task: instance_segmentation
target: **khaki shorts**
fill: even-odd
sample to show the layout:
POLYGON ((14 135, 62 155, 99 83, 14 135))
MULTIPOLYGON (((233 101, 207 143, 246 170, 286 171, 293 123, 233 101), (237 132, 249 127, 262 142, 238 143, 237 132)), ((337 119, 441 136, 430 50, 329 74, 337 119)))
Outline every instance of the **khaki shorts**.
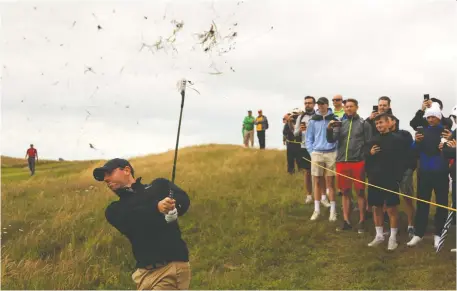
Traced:
POLYGON ((137 286, 137 290, 189 290, 189 288, 191 277, 191 271, 189 262, 172 262, 164 266, 150 270, 143 268, 139 268, 132 274, 132 278, 137 286))
POLYGON ((335 151, 333 152, 326 153, 318 152, 312 152, 311 157, 311 161, 313 162, 311 166, 311 175, 314 176, 321 177, 325 175, 326 176, 335 176, 335 173, 333 172, 328 171, 323 168, 321 168, 324 167, 333 171, 337 170, 336 169, 336 162, 337 152, 335 151), (314 163, 318 164, 322 167, 316 166, 314 163))

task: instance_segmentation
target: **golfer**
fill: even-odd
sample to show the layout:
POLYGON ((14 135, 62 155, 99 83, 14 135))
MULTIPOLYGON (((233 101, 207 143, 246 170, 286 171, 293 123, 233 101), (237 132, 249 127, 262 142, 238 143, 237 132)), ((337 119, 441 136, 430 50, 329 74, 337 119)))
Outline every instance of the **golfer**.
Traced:
POLYGON ((151 184, 141 184, 141 177, 135 179, 133 166, 126 160, 117 158, 109 161, 102 167, 94 169, 93 176, 98 181, 104 181, 111 190, 118 196, 119 200, 113 202, 106 208, 105 215, 108 222, 129 239, 132 246, 133 254, 136 260, 136 271, 131 275, 139 290, 147 289, 154 290, 176 290, 189 289, 191 274, 188 249, 186 244, 181 237, 181 232, 176 218, 186 213, 190 204, 188 194, 165 178, 154 179, 151 184), (171 218, 167 214, 172 210, 177 210, 177 216, 171 218), (168 197, 170 185, 174 193, 174 200, 168 197))

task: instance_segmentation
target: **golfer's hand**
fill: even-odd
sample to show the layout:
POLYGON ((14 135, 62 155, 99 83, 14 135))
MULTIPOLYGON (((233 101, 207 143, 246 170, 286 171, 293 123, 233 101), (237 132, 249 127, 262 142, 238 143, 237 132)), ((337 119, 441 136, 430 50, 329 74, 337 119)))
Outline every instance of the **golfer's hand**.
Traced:
POLYGON ((421 142, 423 140, 424 136, 424 135, 417 133, 416 132, 415 137, 416 142, 421 142))
POLYGON ((372 155, 374 155, 381 151, 380 147, 376 145, 375 145, 371 148, 370 153, 372 155))
POLYGON ((169 223, 173 221, 177 220, 178 216, 178 213, 176 207, 175 209, 169 212, 165 215, 165 219, 167 223, 169 223))
POLYGON ((166 197, 158 203, 158 208, 159 212, 164 213, 162 214, 167 214, 174 209, 175 209, 175 200, 168 197, 166 197))

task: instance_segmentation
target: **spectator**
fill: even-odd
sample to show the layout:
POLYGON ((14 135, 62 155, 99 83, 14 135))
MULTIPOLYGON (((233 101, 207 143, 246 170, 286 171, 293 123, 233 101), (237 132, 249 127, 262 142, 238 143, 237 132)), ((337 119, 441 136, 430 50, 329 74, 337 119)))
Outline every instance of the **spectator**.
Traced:
POLYGON ((38 154, 36 149, 33 144, 30 144, 30 147, 26 152, 25 158, 28 160, 28 164, 31 175, 31 176, 35 174, 35 170, 36 162, 38 162, 38 154))
POLYGON ((141 183, 141 177, 134 179, 134 169, 128 161, 123 159, 112 159, 103 166, 92 170, 95 180, 105 182, 109 189, 118 196, 119 200, 111 202, 105 210, 105 217, 110 224, 129 240, 136 264, 136 271, 132 274, 132 278, 138 290, 164 290, 175 289, 188 290, 191 278, 191 270, 189 260, 189 252, 186 243, 182 238, 180 228, 176 218, 185 214, 189 209, 190 201, 187 193, 169 180, 162 178, 155 179, 148 185, 141 183), (176 211, 175 218, 169 221, 169 211, 176 211), (174 199, 168 197, 170 187, 173 191, 174 199))
MULTIPOLYGON (((376 116, 383 113, 392 114, 391 104, 391 100, 388 96, 383 96, 378 99, 378 104, 377 106, 378 110, 373 110, 370 116, 366 119, 370 124, 372 126, 372 130, 373 134, 374 135, 379 133, 376 128, 375 120, 376 116)), ((398 127, 399 125, 399 120, 397 125, 398 127)))
MULTIPOLYGON (((289 117, 292 114, 288 113, 284 115, 283 118, 283 124, 286 125, 288 121, 289 117)), ((283 145, 286 145, 287 136, 285 135, 284 134, 284 128, 283 131, 283 145)))
MULTIPOLYGON (((444 158, 439 149, 439 146, 444 127, 441 123, 442 115, 440 108, 437 103, 433 103, 431 107, 426 109, 424 115, 427 120, 429 125, 421 131, 417 132, 415 136, 415 141, 412 147, 419 155, 419 159, 420 165, 419 169, 418 190, 418 198, 428 201, 431 200, 432 191, 434 190, 436 203, 442 205, 448 205, 449 170, 448 161, 444 158)), ((414 237, 406 244, 409 246, 416 246, 422 239, 427 228, 430 204, 419 201, 417 203, 417 211, 415 219, 415 232, 414 237)), ((434 219, 435 232, 434 241, 435 249, 439 240, 447 215, 446 208, 437 207, 434 219)))
POLYGON ((243 137, 245 147, 248 147, 250 142, 252 148, 254 144, 254 125, 255 119, 252 115, 252 110, 248 110, 248 116, 245 117, 243 121, 242 127, 243 137))
MULTIPOLYGON (((307 160, 311 160, 310 155, 306 148, 306 130, 308 126, 310 120, 315 114, 314 108, 316 103, 315 98, 311 96, 306 96, 304 99, 304 110, 302 114, 297 118, 296 123, 294 129, 294 136, 300 136, 302 142, 300 146, 301 148, 301 160, 302 168, 304 171, 304 184, 306 191, 306 197, 305 204, 311 204, 313 200, 312 197, 312 190, 311 167, 311 163, 307 160)), ((329 207, 331 205, 325 200, 328 204, 329 207)))
MULTIPOLYGON (((398 134, 403 140, 404 150, 403 150, 406 154, 404 161, 405 163, 404 167, 405 171, 400 182, 400 192, 407 195, 412 196, 414 195, 413 178, 413 174, 417 167, 417 157, 414 152, 415 151, 410 150, 411 145, 413 142, 413 137, 408 131, 404 130, 400 130, 397 125, 397 118, 392 115, 388 115, 389 119, 389 130, 395 134, 398 134)), ((407 197, 403 196, 405 204, 406 212, 408 220, 408 227, 407 231, 411 239, 414 235, 414 215, 415 211, 412 199, 407 197)))
MULTIPOLYGON (((450 137, 448 136, 445 138, 449 140, 445 143, 441 142, 439 147, 443 154, 445 158, 449 160, 449 166, 451 170, 452 188, 452 208, 456 209, 456 165, 455 167, 456 161, 456 130, 453 131, 450 137)), ((453 224, 455 225, 456 218, 456 214, 457 213, 453 212, 453 224)), ((455 252, 456 250, 455 248, 450 251, 455 252)))
POLYGON ((264 115, 263 114, 262 110, 258 110, 258 116, 255 120, 256 129, 257 131, 257 135, 260 147, 260 149, 265 149, 266 130, 269 128, 268 120, 266 116, 264 115))
POLYGON ((343 103, 343 99, 342 95, 337 95, 332 98, 333 103, 334 107, 333 112, 340 120, 342 119, 345 113, 343 103))
POLYGON ((391 232, 388 244, 388 250, 395 250, 398 246, 397 240, 396 236, 398 232, 398 212, 397 207, 400 203, 399 195, 385 190, 399 192, 399 183, 404 172, 404 165, 403 158, 406 154, 403 140, 400 135, 389 132, 389 120, 387 114, 379 114, 374 119, 378 134, 374 135, 365 150, 366 156, 366 171, 368 178, 370 184, 383 188, 381 189, 371 186, 368 187, 368 205, 373 208, 373 215, 376 232, 375 239, 367 245, 370 247, 376 246, 384 242, 383 227, 383 207, 385 206, 389 215, 391 232))
POLYGON ((449 118, 451 120, 452 124, 451 129, 454 130, 457 128, 457 106, 455 106, 452 110, 450 115, 449 118))
MULTIPOLYGON (((430 98, 432 99, 425 100, 422 102, 422 106, 420 110, 418 110, 413 118, 410 122, 410 126, 416 131, 416 130, 418 126, 427 127, 429 125, 424 115, 426 109, 431 107, 433 103, 438 103, 441 112, 443 109, 443 105, 442 101, 436 98, 430 98)), ((443 125, 448 121, 447 119, 442 117, 440 120, 443 125)))
POLYGON ((330 211, 329 221, 336 221, 336 206, 334 188, 334 173, 317 166, 314 163, 318 164, 335 172, 336 152, 336 143, 327 143, 326 134, 328 123, 332 120, 338 120, 329 107, 329 102, 327 98, 322 97, 317 100, 318 110, 309 122, 306 134, 306 147, 311 156, 312 163, 311 168, 311 174, 313 178, 315 201, 315 210, 310 220, 316 220, 320 214, 321 192, 324 188, 319 178, 325 176, 325 180, 328 191, 329 189, 330 211))
MULTIPOLYGON (((333 120, 329 122, 327 130, 327 141, 330 143, 336 143, 337 147, 336 168, 337 172, 361 181, 365 181, 365 175, 364 150, 371 138, 371 126, 360 117, 357 112, 358 108, 358 101, 354 99, 347 99, 345 109, 348 119, 344 120, 340 123, 336 123, 333 120)), ((358 228, 358 233, 363 233, 364 229, 366 200, 365 199, 365 184, 353 181, 342 176, 338 176, 338 183, 343 193, 343 224, 340 230, 348 230, 353 229, 350 221, 352 190, 353 185, 357 192, 358 198, 358 205, 360 210, 358 228)))
POLYGON ((287 170, 289 174, 295 174, 295 166, 296 164, 299 171, 302 167, 301 148, 301 136, 295 136, 294 133, 295 120, 299 117, 299 110, 295 108, 287 118, 287 122, 284 126, 283 131, 283 135, 286 136, 287 150, 287 170))
POLYGON ((346 109, 345 108, 347 100, 343 100, 342 102, 343 104, 343 108, 345 113, 343 115, 341 119, 341 121, 347 119, 346 109))

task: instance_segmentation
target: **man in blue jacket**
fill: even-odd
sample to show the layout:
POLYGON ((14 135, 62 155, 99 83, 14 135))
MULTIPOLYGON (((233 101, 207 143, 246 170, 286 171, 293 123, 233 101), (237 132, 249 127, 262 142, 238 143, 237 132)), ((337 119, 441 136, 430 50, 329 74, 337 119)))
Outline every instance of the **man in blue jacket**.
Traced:
POLYGON ((325 176, 325 180, 328 191, 329 190, 328 194, 330 202, 330 213, 329 220, 333 222, 337 220, 336 213, 335 191, 334 187, 335 173, 330 171, 324 170, 323 167, 330 170, 335 171, 336 168, 337 144, 328 142, 326 137, 328 124, 331 120, 338 121, 338 119, 329 107, 329 102, 327 98, 322 97, 317 100, 318 109, 309 122, 306 134, 306 148, 310 155, 312 163, 311 168, 311 173, 314 187, 315 209, 311 218, 311 220, 316 220, 320 214, 320 203, 323 186, 320 182, 320 177, 325 176), (316 165, 317 164, 321 165, 322 167, 316 165))
MULTIPOLYGON (((420 162, 419 173, 420 179, 418 179, 418 198, 428 201, 431 200, 432 191, 434 190, 436 203, 442 205, 448 206, 449 166, 447 159, 440 152, 439 147, 444 128, 441 123, 442 113, 438 106, 433 105, 426 109, 424 116, 426 118, 429 125, 424 129, 423 134, 417 132, 412 147, 419 155, 420 162)), ((419 200, 417 203, 417 211, 415 219, 415 232, 413 238, 406 244, 409 246, 416 246, 423 238, 427 227, 430 205, 419 200)), ((447 210, 441 207, 437 207, 434 219, 435 232, 434 241, 434 246, 436 249, 447 215, 447 210)))

